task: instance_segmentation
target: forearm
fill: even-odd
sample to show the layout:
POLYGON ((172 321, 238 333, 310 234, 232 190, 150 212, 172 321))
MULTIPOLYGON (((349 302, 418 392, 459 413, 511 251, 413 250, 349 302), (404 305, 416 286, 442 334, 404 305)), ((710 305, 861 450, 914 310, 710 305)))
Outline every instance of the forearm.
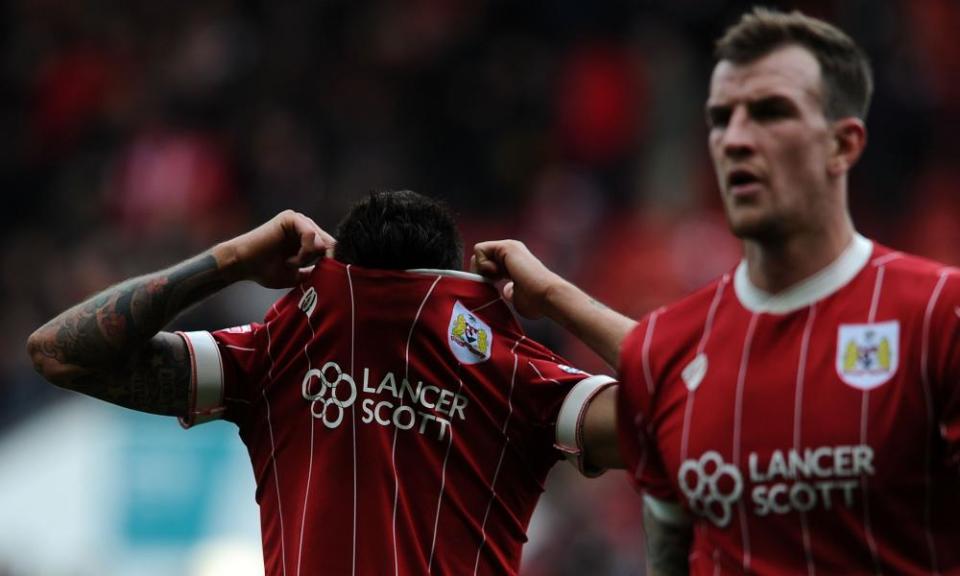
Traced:
POLYGON ((645 501, 644 512, 644 524, 647 559, 647 573, 651 576, 684 576, 689 574, 689 556, 692 539, 692 527, 688 522, 670 523, 660 520, 645 501))
POLYGON ((547 292, 545 310, 547 316, 567 329, 599 355, 612 367, 618 367, 621 343, 636 324, 635 321, 617 312, 594 299, 571 283, 556 277, 560 280, 547 292))
MULTIPOLYGON (((180 312, 232 282, 230 252, 219 247, 165 270, 125 281, 102 292, 60 314, 33 333, 28 342, 28 349, 37 370, 49 380, 64 387, 76 388, 93 376, 120 375, 131 368, 140 356, 149 357, 154 353, 175 354, 176 343, 162 339, 153 341, 158 332, 180 312)), ((92 393, 84 385, 84 392, 92 393)))

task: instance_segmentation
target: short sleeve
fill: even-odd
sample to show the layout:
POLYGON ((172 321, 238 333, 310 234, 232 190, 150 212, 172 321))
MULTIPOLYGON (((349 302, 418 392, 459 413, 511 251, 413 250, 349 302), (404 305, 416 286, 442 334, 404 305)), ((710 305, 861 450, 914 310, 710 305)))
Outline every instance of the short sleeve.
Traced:
POLYGON ((181 425, 186 428, 218 419, 224 419, 236 422, 240 420, 243 409, 254 402, 253 389, 262 379, 266 364, 264 360, 266 353, 263 334, 264 325, 256 323, 214 331, 178 332, 187 344, 191 361, 191 400, 187 416, 180 418, 181 425))
POLYGON ((536 431, 536 436, 542 439, 543 443, 553 447, 553 456, 557 458, 564 456, 582 470, 579 454, 579 434, 584 409, 599 391, 615 382, 612 377, 600 375, 593 375, 569 365, 566 360, 553 354, 547 349, 531 341, 524 341, 524 345, 518 350, 517 380, 522 387, 523 408, 536 431))
POLYGON ((946 445, 945 455, 947 466, 960 474, 960 272, 952 270, 945 273, 941 295, 931 312, 932 320, 926 339, 930 349, 928 369, 940 422, 940 433, 946 445))
POLYGON ((656 316, 656 312, 642 320, 625 339, 621 348, 617 408, 617 424, 621 455, 635 485, 647 495, 662 501, 678 501, 677 496, 659 453, 653 431, 649 426, 655 409, 653 392, 656 388, 656 374, 650 361, 656 316))

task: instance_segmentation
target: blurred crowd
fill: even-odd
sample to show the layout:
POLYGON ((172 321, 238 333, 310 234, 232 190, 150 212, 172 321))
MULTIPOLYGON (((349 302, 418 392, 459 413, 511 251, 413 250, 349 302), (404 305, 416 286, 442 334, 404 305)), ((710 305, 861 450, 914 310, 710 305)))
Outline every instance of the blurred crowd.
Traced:
MULTIPOLYGON (((408 188, 447 200, 460 217, 467 243, 507 235, 526 241, 546 262, 613 307, 636 317, 729 269, 739 259, 739 246, 726 231, 708 158, 703 114, 713 39, 751 3, 721 0, 632 0, 524 2, 465 0, 346 1, 178 0, 10 0, 0 5, 0 174, 4 203, 0 216, 0 306, 5 327, 0 337, 0 433, 64 395, 38 381, 24 353, 25 337, 46 318, 112 282, 177 261, 288 208, 298 208, 331 230, 350 204, 371 189, 408 188)), ((868 150, 852 178, 852 207, 860 232, 896 247, 960 265, 960 150, 955 133, 960 124, 960 6, 955 0, 811 0, 769 4, 796 7, 839 24, 865 46, 877 76, 868 150)), ((571 498, 562 482, 545 504, 561 501, 548 543, 528 558, 529 574, 584 574, 583 566, 600 566, 609 574, 634 574, 641 569, 637 519, 619 504, 631 491, 620 477, 571 498)), ((242 287, 181 321, 179 325, 224 326, 261 318, 270 300, 242 287)), ((590 370, 608 370, 583 348, 545 323, 534 323, 530 331, 590 370)))

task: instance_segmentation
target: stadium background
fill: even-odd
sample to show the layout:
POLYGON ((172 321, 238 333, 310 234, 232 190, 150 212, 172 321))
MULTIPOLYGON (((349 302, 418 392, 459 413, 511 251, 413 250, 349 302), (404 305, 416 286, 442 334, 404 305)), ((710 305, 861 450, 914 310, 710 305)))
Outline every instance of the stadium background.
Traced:
MULTIPOLYGON (((404 187, 446 199, 458 213, 468 242, 510 236, 524 240, 550 265, 617 309, 636 316, 703 283, 736 262, 739 248, 725 230, 706 150, 702 111, 710 68, 711 40, 749 4, 718 0, 632 0, 525 2, 450 0, 335 2, 227 0, 9 0, 0 4, 0 265, 0 576, 30 576, 255 574, 262 569, 251 469, 230 425, 216 424, 182 433, 173 420, 137 415, 58 391, 35 376, 24 352, 25 338, 42 321, 108 283, 179 260, 292 206, 331 230, 348 205, 370 189, 404 187)), ((960 4, 954 0, 821 0, 789 4, 838 23, 864 45, 874 63, 877 91, 869 120, 870 144, 852 179, 853 213, 861 231, 888 244, 960 265, 960 166, 956 133, 960 125, 960 4)), ((583 482, 565 467, 555 470, 530 532, 525 574, 640 574, 643 556, 638 501, 621 473, 583 482)), ((178 322, 177 327, 220 327, 260 318, 275 293, 239 285, 178 322)), ((605 370, 593 357, 542 321, 530 331, 588 369, 605 370)))

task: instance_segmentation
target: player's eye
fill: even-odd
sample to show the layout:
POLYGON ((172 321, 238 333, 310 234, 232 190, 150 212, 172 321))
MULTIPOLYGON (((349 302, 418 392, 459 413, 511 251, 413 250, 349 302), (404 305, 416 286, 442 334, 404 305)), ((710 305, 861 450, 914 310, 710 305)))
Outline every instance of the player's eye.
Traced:
POLYGON ((722 128, 726 127, 729 122, 732 112, 731 107, 713 106, 707 108, 706 117, 709 129, 722 128))
POLYGON ((790 101, 780 98, 767 98, 750 104, 748 108, 751 117, 758 122, 770 122, 792 117, 796 114, 796 108, 790 101))

